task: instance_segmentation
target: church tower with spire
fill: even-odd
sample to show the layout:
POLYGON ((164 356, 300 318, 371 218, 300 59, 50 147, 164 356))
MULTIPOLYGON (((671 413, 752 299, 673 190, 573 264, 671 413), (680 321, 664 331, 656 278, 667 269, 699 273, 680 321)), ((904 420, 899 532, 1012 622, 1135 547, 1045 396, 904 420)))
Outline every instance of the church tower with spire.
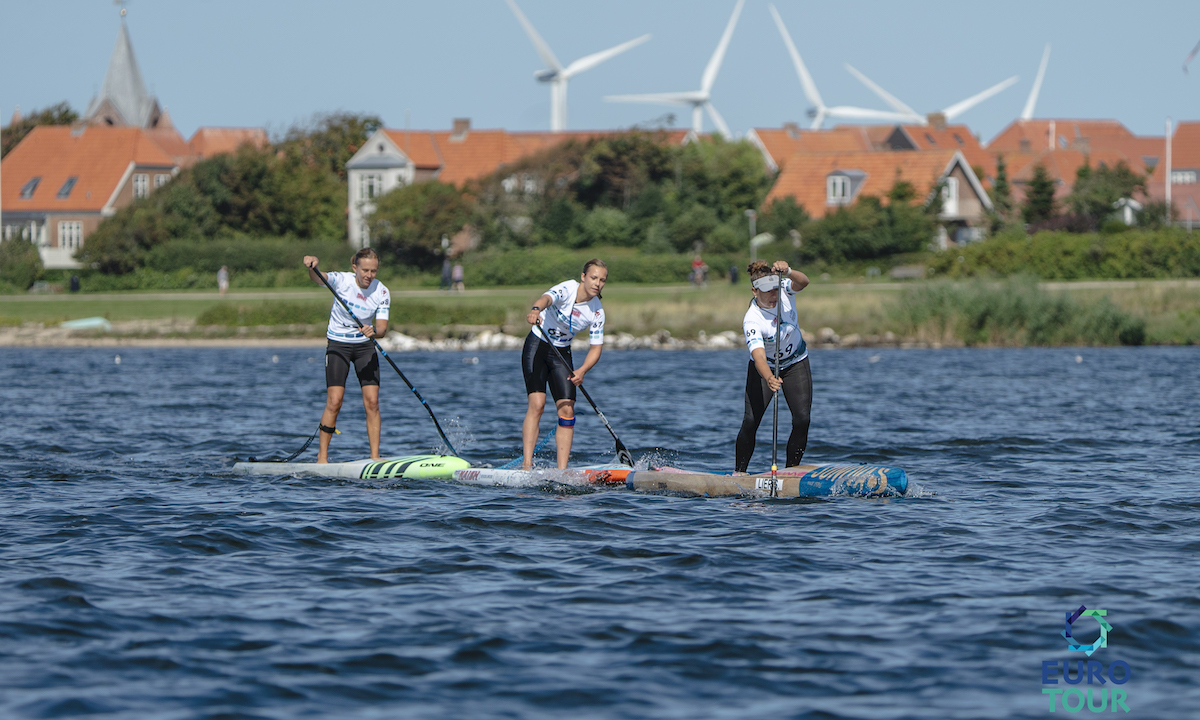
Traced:
POLYGON ((86 124, 149 129, 159 127, 164 114, 156 98, 147 91, 133 50, 125 20, 125 10, 122 8, 122 19, 116 43, 108 66, 100 93, 90 102, 82 120, 86 124))

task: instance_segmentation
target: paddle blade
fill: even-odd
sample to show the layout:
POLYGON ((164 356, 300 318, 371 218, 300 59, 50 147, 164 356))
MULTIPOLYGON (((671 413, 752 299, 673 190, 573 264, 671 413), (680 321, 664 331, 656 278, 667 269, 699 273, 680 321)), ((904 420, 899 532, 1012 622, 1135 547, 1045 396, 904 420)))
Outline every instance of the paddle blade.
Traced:
POLYGON ((634 465, 633 458, 629 452, 621 442, 617 439, 616 448, 617 461, 632 468, 634 465))

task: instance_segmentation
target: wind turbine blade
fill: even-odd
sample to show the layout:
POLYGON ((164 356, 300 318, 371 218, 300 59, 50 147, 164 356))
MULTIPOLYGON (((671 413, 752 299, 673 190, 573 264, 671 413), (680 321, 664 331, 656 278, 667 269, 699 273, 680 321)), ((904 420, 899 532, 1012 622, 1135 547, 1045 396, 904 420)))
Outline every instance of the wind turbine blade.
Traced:
POLYGON ((606 61, 611 58, 647 41, 651 38, 651 34, 647 34, 609 49, 586 56, 571 63, 561 74, 565 78, 569 79, 606 61))
POLYGON ((1051 45, 1047 42, 1035 81, 1021 115, 1019 119, 1026 120, 1032 119, 1044 76, 1047 67, 1051 49, 1051 45))
POLYGON ((542 60, 548 68, 560 72, 563 68, 549 47, 521 11, 514 0, 506 0, 510 8, 525 30, 542 60))
MULTIPOLYGON (((807 100, 817 108, 819 120, 823 120, 824 115, 823 111, 824 105, 813 80, 802 60, 779 14, 772 3, 769 8, 793 62, 807 100)), ((819 122, 813 125, 813 129, 819 128, 819 122)))
POLYGON ((692 92, 670 93, 644 94, 605 96, 604 101, 609 102, 662 104, 695 105, 704 102, 705 98, 693 90, 692 92))
POLYGON ((836 106, 831 108, 826 108, 825 113, 828 117, 849 120, 872 121, 890 123, 924 123, 925 119, 915 113, 911 114, 854 107, 850 106, 836 106))
POLYGON ((738 0, 716 50, 705 69, 701 82, 701 91, 707 95, 710 91, 718 73, 745 0, 738 0))
POLYGON ((826 108, 822 106, 818 108, 813 123, 809 129, 818 130, 821 128, 827 112, 826 108))
POLYGON ((898 112, 920 118, 920 116, 917 112, 894 96, 872 81, 862 73, 846 62, 845 66, 848 71, 883 100, 887 104, 898 112))
POLYGON ((712 104, 711 102, 704 102, 704 108, 708 113, 719 133, 727 139, 733 138, 728 126, 712 104))
POLYGON ((995 95, 1014 84, 1019 80, 1019 76, 1013 76, 1004 81, 965 100, 948 107, 942 111, 947 121, 951 120, 983 101, 995 95))

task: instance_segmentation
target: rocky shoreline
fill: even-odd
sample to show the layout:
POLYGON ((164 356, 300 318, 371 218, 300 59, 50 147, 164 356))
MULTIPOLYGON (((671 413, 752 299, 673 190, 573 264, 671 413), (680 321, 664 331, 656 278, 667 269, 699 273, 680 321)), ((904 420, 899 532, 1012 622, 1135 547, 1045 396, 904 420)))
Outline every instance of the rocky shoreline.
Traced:
MULTIPOLYGON (((249 327, 198 326, 189 319, 114 321, 104 329, 81 330, 28 322, 18 326, 0 327, 0 347, 151 347, 192 346, 228 347, 247 346, 311 347, 324 345, 323 325, 288 325, 249 327)), ((419 337, 392 330, 380 341, 388 352, 518 350, 523 346, 525 336, 505 333, 503 328, 450 326, 442 328, 441 337, 419 337)), ((696 338, 678 339, 664 328, 650 335, 638 336, 627 333, 610 333, 606 338, 606 348, 621 350, 643 349, 662 350, 730 350, 743 348, 741 335, 733 330, 710 334, 701 331, 696 338)), ((810 347, 823 348, 874 347, 930 347, 926 344, 903 340, 889 332, 881 336, 839 335, 831 328, 821 328, 815 333, 804 333, 810 347)), ((587 339, 577 339, 571 346, 576 351, 587 350, 587 339)))

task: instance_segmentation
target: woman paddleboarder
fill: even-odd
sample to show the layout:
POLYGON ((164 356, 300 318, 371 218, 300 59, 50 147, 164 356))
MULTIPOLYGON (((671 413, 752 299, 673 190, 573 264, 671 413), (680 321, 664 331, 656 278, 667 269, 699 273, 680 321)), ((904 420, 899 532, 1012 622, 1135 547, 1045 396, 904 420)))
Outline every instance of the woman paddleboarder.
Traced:
POLYGON ((579 281, 567 280, 551 288, 536 301, 527 314, 527 322, 533 327, 525 342, 522 354, 522 367, 528 399, 528 407, 523 426, 523 469, 531 469, 533 452, 539 435, 539 422, 546 403, 546 389, 548 384, 557 409, 558 424, 556 440, 558 469, 566 469, 572 445, 576 388, 582 384, 584 376, 600 359, 603 344, 604 312, 600 297, 608 275, 606 264, 597 258, 585 262, 579 281), (590 349, 582 365, 577 369, 572 368, 570 344, 575 333, 589 329, 590 349), (547 339, 558 349, 557 353, 549 346, 547 339))
POLYGON ((353 272, 323 272, 318 269, 319 259, 315 256, 304 256, 303 261, 313 282, 326 286, 353 309, 353 317, 337 299, 332 303, 327 331, 327 345, 325 363, 327 399, 320 423, 318 463, 328 463, 328 451, 343 401, 350 367, 354 367, 362 391, 371 459, 380 459, 381 416, 379 406, 380 367, 373 340, 385 337, 391 307, 389 290, 376 277, 379 266, 378 254, 370 248, 363 248, 354 255, 351 262, 353 272))
POLYGON ((792 430, 787 445, 786 466, 799 465, 805 451, 810 423, 812 384, 806 344, 799 328, 794 294, 809 285, 809 279, 804 273, 791 269, 786 261, 780 260, 771 265, 760 259, 750 264, 748 270, 754 297, 744 317, 743 326, 747 347, 751 355, 746 377, 744 418, 736 441, 735 472, 745 474, 754 451, 757 429, 775 393, 782 387, 792 418, 792 430), (775 368, 775 357, 780 360, 775 368))

